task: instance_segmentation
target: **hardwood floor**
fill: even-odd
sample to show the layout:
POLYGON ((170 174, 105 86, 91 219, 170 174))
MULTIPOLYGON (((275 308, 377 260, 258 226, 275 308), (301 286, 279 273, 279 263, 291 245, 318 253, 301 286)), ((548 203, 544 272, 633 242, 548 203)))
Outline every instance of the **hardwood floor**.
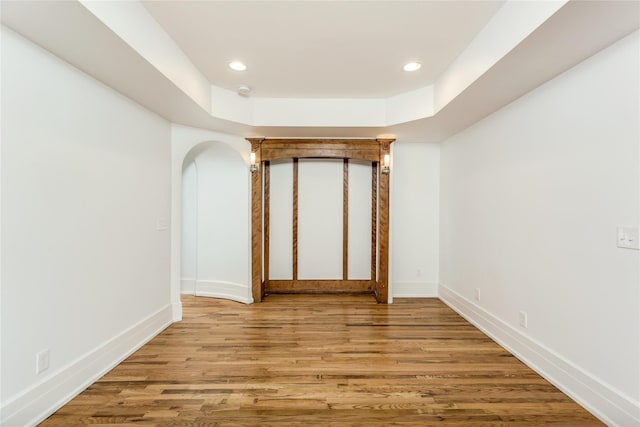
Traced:
POLYGON ((40 425, 69 427, 92 424, 119 426, 370 426, 410 425, 505 426, 591 426, 603 424, 436 299, 396 299, 393 305, 376 304, 374 297, 363 295, 270 295, 261 304, 247 305, 217 299, 184 297, 184 320, 170 327, 46 420, 40 425))

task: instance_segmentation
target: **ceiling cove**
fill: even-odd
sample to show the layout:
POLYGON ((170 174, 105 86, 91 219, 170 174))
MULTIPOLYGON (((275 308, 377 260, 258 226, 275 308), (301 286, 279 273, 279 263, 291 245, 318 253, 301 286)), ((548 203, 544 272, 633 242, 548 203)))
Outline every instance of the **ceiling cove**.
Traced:
POLYGON ((228 2, 138 2, 99 2, 85 0, 61 2, 29 2, 5 1, 1 3, 3 24, 173 123, 245 136, 355 137, 391 134, 404 141, 437 142, 482 118, 639 28, 640 2, 615 1, 580 1, 394 2, 228 2), (409 61, 421 62, 423 68, 413 73, 402 71, 402 66, 409 61), (227 69, 229 62, 244 61, 249 69, 240 72, 227 69), (239 85, 250 87, 249 96, 238 96, 239 85))

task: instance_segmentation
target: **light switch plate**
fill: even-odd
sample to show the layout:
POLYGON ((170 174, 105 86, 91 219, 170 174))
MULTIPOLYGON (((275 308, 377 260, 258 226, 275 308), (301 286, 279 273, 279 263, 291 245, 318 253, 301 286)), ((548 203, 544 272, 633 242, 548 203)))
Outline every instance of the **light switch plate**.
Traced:
POLYGON ((640 250, 639 241, 639 235, 638 228, 632 227, 617 227, 617 247, 622 248, 640 250))
POLYGON ((168 226, 168 222, 166 218, 158 218, 156 222, 156 230, 159 231, 167 230, 168 226))

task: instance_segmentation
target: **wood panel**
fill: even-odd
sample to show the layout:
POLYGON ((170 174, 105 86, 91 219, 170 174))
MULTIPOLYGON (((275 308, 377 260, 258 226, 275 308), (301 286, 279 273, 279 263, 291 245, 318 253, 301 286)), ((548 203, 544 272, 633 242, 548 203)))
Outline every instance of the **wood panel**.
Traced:
POLYGON ((395 299, 394 305, 380 305, 369 295, 270 295, 260 304, 246 305, 224 300, 183 296, 183 321, 173 324, 42 423, 42 427, 91 425, 150 426, 392 426, 507 426, 530 427, 547 425, 591 427, 604 425, 561 392, 436 299, 395 299))
POLYGON ((263 190, 264 204, 263 208, 264 212, 263 216, 264 220, 263 224, 264 232, 264 268, 264 280, 268 281, 270 277, 270 202, 270 162, 268 161, 263 162, 264 168, 264 188, 263 190))
POLYGON ((293 280, 298 280, 298 205, 298 184, 299 180, 298 167, 299 163, 297 158, 293 158, 293 163, 293 210, 292 229, 293 227, 292 236, 292 262, 293 280))
POLYGON ((377 280, 377 240, 378 220, 377 216, 378 196, 378 166, 379 162, 372 162, 372 188, 371 192, 372 196, 371 205, 372 209, 371 236, 371 280, 377 280))
POLYGON ((373 139, 360 140, 342 139, 264 139, 262 149, 263 160, 271 160, 287 158, 336 158, 359 159, 373 161, 379 160, 379 144, 377 140, 373 139))
POLYGON ((342 261, 343 261, 342 271, 343 275, 343 280, 348 280, 348 256, 349 216, 349 166, 348 159, 344 159, 343 162, 343 246, 342 251, 343 257, 342 261))
POLYGON ((294 293, 358 293, 362 292, 367 293, 372 293, 375 287, 375 282, 368 280, 270 280, 267 285, 265 292, 268 294, 285 293, 289 294, 294 293))
MULTIPOLYGON (((252 232, 251 243, 251 261, 252 295, 254 302, 261 302, 264 291, 263 286, 263 262, 262 258, 263 236, 262 232, 263 210, 262 194, 263 190, 262 181, 262 167, 259 170, 251 173, 251 207, 252 211, 251 218, 251 228, 252 232)), ((256 157, 256 164, 260 165, 262 161, 261 152, 261 144, 264 138, 251 138, 247 140, 251 143, 251 152, 255 153, 256 157)))
MULTIPOLYGON (((378 272, 378 277, 376 291, 377 301, 381 303, 388 303, 388 289, 389 271, 388 267, 389 251, 389 174, 379 173, 379 192, 378 196, 379 210, 378 250, 380 262, 378 272)), ((392 141, 382 140, 380 144, 380 159, 383 159, 385 155, 390 153, 390 145, 392 141)), ((383 164, 380 161, 379 165, 383 164)))

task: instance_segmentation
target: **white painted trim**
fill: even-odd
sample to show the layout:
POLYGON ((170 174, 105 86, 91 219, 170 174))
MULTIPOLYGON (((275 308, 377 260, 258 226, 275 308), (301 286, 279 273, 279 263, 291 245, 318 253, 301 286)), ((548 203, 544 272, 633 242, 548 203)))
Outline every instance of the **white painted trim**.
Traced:
POLYGON ((420 282, 393 282, 393 296, 396 298, 438 298, 438 283, 420 282))
POLYGON ((181 281, 181 294, 194 295, 195 295, 195 292, 197 279, 193 278, 182 278, 181 281))
POLYGON ((173 322, 177 322, 182 320, 183 312, 182 305, 182 301, 177 301, 179 302, 173 302, 171 303, 172 313, 172 318, 173 322))
POLYGON ((17 427, 34 426, 53 413, 158 334, 173 322, 173 305, 168 305, 82 356, 73 362, 55 372, 2 405, 0 424, 5 427, 17 427))
POLYGON ((608 425, 624 427, 640 425, 640 405, 602 381, 540 343, 532 339, 466 298, 441 283, 439 287, 439 298, 446 304, 547 380, 608 425))
POLYGON ((253 301, 247 298, 247 289, 248 285, 241 284, 223 281, 205 280, 196 280, 195 295, 200 296, 227 299, 247 304, 251 304, 253 301))

